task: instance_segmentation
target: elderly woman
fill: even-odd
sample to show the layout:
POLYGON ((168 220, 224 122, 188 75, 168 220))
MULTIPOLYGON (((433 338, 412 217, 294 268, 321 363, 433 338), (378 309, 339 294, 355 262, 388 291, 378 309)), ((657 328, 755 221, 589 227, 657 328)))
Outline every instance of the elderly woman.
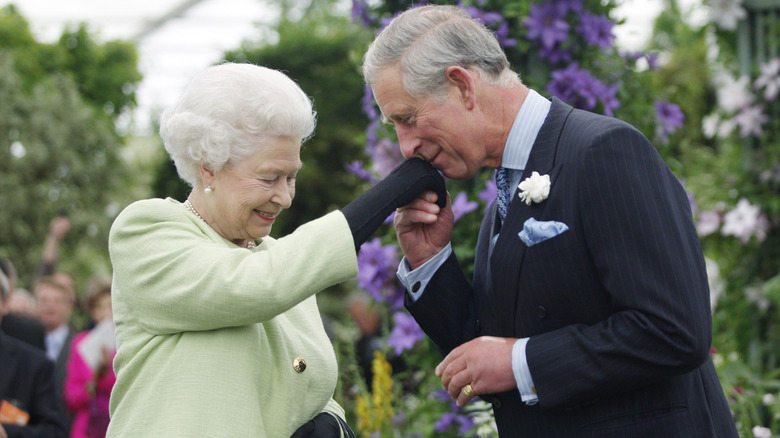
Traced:
POLYGON ((275 219, 293 200, 302 142, 312 134, 316 121, 310 100, 294 82, 278 71, 248 64, 224 64, 207 69, 194 78, 176 105, 162 114, 160 133, 181 177, 194 188, 184 204, 171 199, 150 199, 132 203, 117 218, 110 231, 109 248, 114 274, 112 290, 118 352, 113 363, 117 378, 111 397, 108 437, 247 437, 346 436, 353 434, 343 419, 343 409, 332 399, 337 379, 337 360, 322 323, 314 295, 325 288, 354 277, 357 272, 356 251, 392 211, 431 189, 431 198, 445 202, 446 194, 443 179, 428 163, 420 159, 406 160, 383 180, 343 208, 305 224, 288 236, 277 239, 268 237, 275 219))

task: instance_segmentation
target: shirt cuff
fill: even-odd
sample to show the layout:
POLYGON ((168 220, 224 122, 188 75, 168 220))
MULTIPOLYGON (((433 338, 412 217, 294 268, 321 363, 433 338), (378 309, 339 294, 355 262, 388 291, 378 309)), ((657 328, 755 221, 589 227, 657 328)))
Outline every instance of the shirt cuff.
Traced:
POLYGON ((535 405, 538 401, 535 388, 527 361, 526 354, 526 344, 530 338, 522 338, 517 340, 513 346, 512 353, 512 369, 522 401, 528 405, 535 405))
POLYGON ((413 301, 417 301, 422 294, 425 288, 435 273, 444 263, 448 259, 452 252, 451 244, 449 243, 441 251, 415 270, 411 270, 405 256, 400 263, 396 274, 399 280, 407 290, 413 301))

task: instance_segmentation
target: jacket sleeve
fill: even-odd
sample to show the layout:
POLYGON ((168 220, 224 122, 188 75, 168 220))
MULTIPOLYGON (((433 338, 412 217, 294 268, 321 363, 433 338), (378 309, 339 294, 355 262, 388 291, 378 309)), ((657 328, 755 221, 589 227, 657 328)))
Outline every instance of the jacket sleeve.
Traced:
POLYGON ((241 248, 222 238, 209 225, 188 216, 184 208, 171 201, 159 200, 138 201, 125 209, 112 226, 109 238, 109 251, 114 271, 113 296, 116 316, 131 315, 141 327, 153 334, 166 334, 238 326, 267 321, 291 308, 320 290, 354 277, 357 273, 357 258, 347 222, 341 212, 334 212, 303 225, 291 234, 277 240, 267 237, 255 251, 241 248))
POLYGON ((65 438, 67 434, 64 424, 64 413, 55 391, 54 380, 54 362, 43 360, 29 370, 33 374, 34 390, 34 398, 31 402, 29 408, 30 419, 26 426, 20 426, 3 424, 9 438, 65 438))

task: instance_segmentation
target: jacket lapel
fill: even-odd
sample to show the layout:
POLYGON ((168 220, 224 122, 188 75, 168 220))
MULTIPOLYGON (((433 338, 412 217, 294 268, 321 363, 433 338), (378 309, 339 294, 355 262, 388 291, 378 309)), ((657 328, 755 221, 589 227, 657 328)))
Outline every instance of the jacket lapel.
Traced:
MULTIPOLYGON (((519 283, 519 277, 526 246, 518 237, 525 221, 530 217, 539 216, 547 204, 546 202, 527 204, 519 199, 516 192, 512 198, 507 215, 490 258, 490 266, 492 287, 490 294, 499 328, 504 335, 515 335, 515 318, 518 294, 522 293, 519 283)), ((546 174, 550 175, 552 185, 561 167, 559 163, 556 167, 555 160, 560 132, 572 108, 554 97, 550 111, 538 134, 531 151, 528 162, 522 176, 521 181, 529 177, 535 171, 542 175, 546 174)))

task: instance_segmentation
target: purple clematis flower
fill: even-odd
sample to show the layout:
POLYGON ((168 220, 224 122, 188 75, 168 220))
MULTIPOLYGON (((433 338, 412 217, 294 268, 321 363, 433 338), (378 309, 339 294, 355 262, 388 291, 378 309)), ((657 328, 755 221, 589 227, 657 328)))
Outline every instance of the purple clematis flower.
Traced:
POLYGON ((578 29, 582 34, 586 42, 592 45, 596 45, 603 49, 606 49, 611 47, 615 38, 611 31, 615 24, 607 16, 591 14, 587 12, 581 15, 578 29))
POLYGON ((658 119, 657 132, 662 141, 666 142, 669 135, 673 133, 682 127, 685 117, 678 105, 669 102, 655 101, 655 107, 658 119))
POLYGON ((345 168, 348 172, 358 176, 361 179, 368 182, 376 183, 378 180, 372 173, 364 168, 362 161, 356 160, 351 163, 345 164, 345 168))
POLYGON ((527 28, 526 37, 531 40, 540 40, 544 48, 550 49, 558 43, 568 40, 570 27, 564 18, 568 9, 567 4, 556 2, 547 2, 539 4, 533 4, 530 9, 529 16, 523 23, 527 28))
POLYGON ((412 316, 405 312, 399 311, 393 315, 395 324, 388 338, 387 342, 389 346, 394 348, 397 356, 401 354, 403 351, 411 349, 418 341, 424 338, 425 334, 412 316))
POLYGON ((398 265, 397 248, 393 245, 383 245, 378 237, 363 244, 358 255, 359 272, 357 278, 358 286, 368 292, 377 302, 387 302, 395 308, 401 306, 403 301, 403 290, 397 286, 395 272, 398 265))
POLYGON ((452 202, 452 207, 454 218, 454 222, 457 222, 460 218, 469 213, 473 211, 478 207, 478 203, 474 201, 469 201, 466 192, 460 192, 454 199, 452 202))

